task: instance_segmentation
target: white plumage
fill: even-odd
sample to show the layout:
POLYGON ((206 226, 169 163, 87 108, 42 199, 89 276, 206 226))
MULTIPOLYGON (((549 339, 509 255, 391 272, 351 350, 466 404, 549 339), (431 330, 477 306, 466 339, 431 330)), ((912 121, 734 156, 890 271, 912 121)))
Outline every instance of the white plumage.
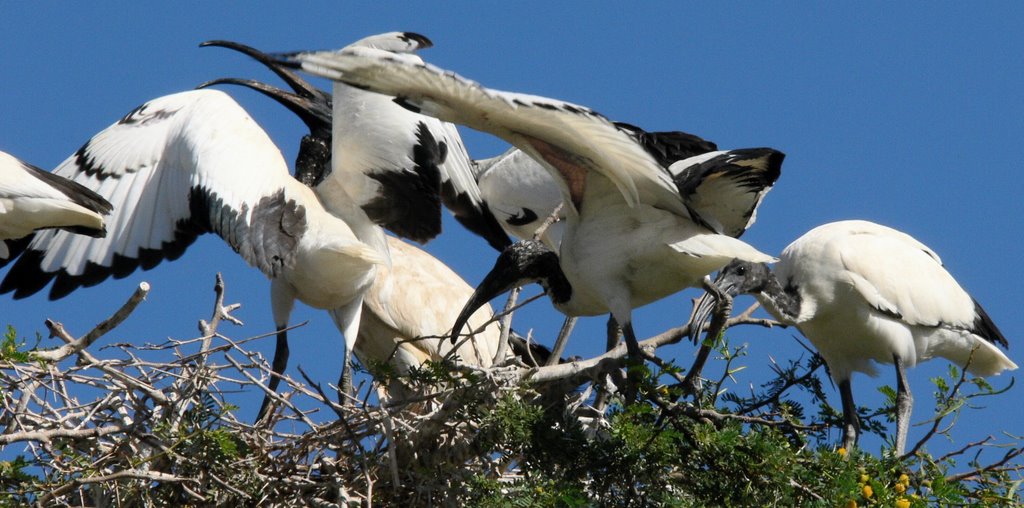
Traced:
POLYGON ((456 360, 466 364, 485 367, 492 365, 497 351, 500 332, 496 321, 482 327, 493 315, 490 305, 481 308, 471 317, 470 326, 482 329, 469 340, 453 345, 447 339, 461 306, 473 294, 473 288, 441 261, 416 246, 392 237, 388 237, 392 261, 391 268, 380 268, 364 302, 364 315, 355 349, 357 356, 364 365, 389 362, 403 374, 427 361, 456 360))
MULTIPOLYGON (((315 185, 316 191, 329 210, 336 202, 353 202, 364 209, 375 222, 400 236, 422 243, 433 238, 441 232, 440 208, 443 202, 463 225, 484 238, 495 248, 501 249, 510 243, 483 203, 475 180, 474 165, 455 126, 432 117, 414 113, 394 103, 393 98, 336 82, 333 86, 332 171, 315 185)), ((432 43, 424 36, 409 32, 391 32, 360 39, 345 48, 369 49, 421 62, 414 51, 431 47, 432 43)))
MULTIPOLYGON (((540 227, 555 211, 562 200, 558 185, 547 170, 523 151, 513 147, 500 155, 489 159, 477 160, 477 179, 481 197, 507 234, 520 239, 531 239, 540 227)), ((558 221, 553 223, 545 230, 540 238, 551 250, 558 251, 563 231, 565 214, 560 211, 558 221)))
POLYGON ((363 297, 372 283, 378 266, 388 263, 384 235, 357 206, 337 207, 329 214, 311 190, 292 177, 281 154, 263 130, 227 94, 209 89, 173 94, 147 102, 92 138, 55 171, 90 188, 117 205, 108 222, 108 237, 96 241, 53 231, 40 232, 5 277, 0 289, 21 298, 41 290, 51 280, 56 278, 49 297, 59 298, 82 286, 96 285, 111 275, 124 278, 140 266, 148 270, 164 259, 177 259, 199 234, 211 232, 221 237, 252 266, 258 268, 270 279, 275 320, 286 322, 295 298, 313 307, 327 310, 346 339, 346 355, 351 351, 357 336, 363 297))
MULTIPOLYGON (((307 72, 396 97, 412 110, 498 135, 540 162, 559 184, 566 211, 566 226, 560 249, 560 267, 570 291, 552 297, 559 310, 570 315, 594 315, 610 312, 624 329, 632 351, 638 353, 630 319, 632 309, 699 283, 702 277, 736 258, 762 262, 774 259, 738 240, 707 228, 704 222, 692 216, 671 174, 651 154, 632 128, 612 123, 589 108, 541 97, 491 90, 414 58, 365 47, 349 47, 337 52, 301 53, 283 56, 307 72)), ((777 173, 782 154, 773 151, 760 153, 750 165, 761 165, 764 173, 777 173)), ((507 277, 510 283, 521 282, 521 272, 507 277)), ((507 287, 506 281, 499 281, 499 291, 507 287)), ((478 293, 487 298, 483 283, 478 293)))
MULTIPOLYGON (((849 381, 853 372, 876 373, 873 362, 896 363, 898 378, 897 452, 904 449, 911 405, 911 397, 902 369, 941 356, 977 375, 987 376, 1018 368, 995 344, 1009 344, 981 306, 946 271, 936 253, 906 233, 866 221, 850 220, 818 226, 787 246, 772 274, 765 265, 736 262, 723 269, 716 283, 729 294, 751 293, 781 322, 796 326, 820 352, 841 389, 847 426, 844 445, 854 445, 858 432, 849 381)), ((707 296, 699 303, 696 322, 701 322, 713 303, 707 296)))
MULTIPOLYGON (((349 192, 359 195, 359 182, 386 181, 397 185, 375 187, 373 192, 358 199, 369 213, 382 202, 393 202, 395 208, 403 211, 410 201, 435 204, 418 212, 418 216, 395 215, 400 220, 381 222, 399 233, 421 230, 417 225, 439 220, 441 196, 473 194, 470 203, 480 204, 472 174, 463 166, 455 173, 468 181, 442 175, 441 188, 415 185, 425 174, 415 174, 413 169, 434 173, 460 158, 469 160, 452 125, 408 112, 381 95, 346 87, 345 107, 333 107, 331 95, 319 90, 254 48, 227 41, 210 41, 203 45, 223 46, 243 52, 267 66, 291 87, 291 92, 258 81, 238 79, 218 79, 202 85, 235 84, 252 88, 279 102, 301 118, 310 131, 302 140, 296 162, 296 177, 309 184, 328 208, 353 205, 349 192), (460 149, 442 165, 432 169, 419 166, 415 154, 422 153, 427 145, 446 146, 453 139, 460 149), (449 141, 423 143, 407 135, 418 129, 428 140, 434 137, 424 126, 432 126, 437 133, 451 128, 449 141), (370 163, 362 159, 367 153, 375 154, 370 163)), ((449 333, 460 305, 473 291, 459 276, 430 254, 392 237, 387 237, 392 266, 378 268, 377 276, 366 297, 355 353, 364 364, 387 363, 403 374, 429 360, 456 359, 465 364, 488 366, 496 358, 498 335, 497 324, 454 347, 440 338, 449 333)), ((289 353, 286 332, 288 314, 282 313, 278 322, 278 344, 274 359, 274 371, 279 374, 285 370, 289 353)), ((408 34, 393 33, 369 38, 354 44, 381 43, 401 46, 408 34)), ((477 326, 491 318, 489 306, 473 316, 477 326)), ((275 390, 279 382, 274 377, 268 387, 275 390)), ((260 415, 265 413, 269 399, 265 399, 260 415)), ((476 212, 486 211, 485 205, 476 212)))
POLYGON ((103 236, 105 232, 103 216, 111 211, 110 203, 83 186, 24 162, 7 153, 0 151, 0 267, 19 252, 11 252, 7 241, 21 239, 38 230, 56 228, 95 237, 103 236))

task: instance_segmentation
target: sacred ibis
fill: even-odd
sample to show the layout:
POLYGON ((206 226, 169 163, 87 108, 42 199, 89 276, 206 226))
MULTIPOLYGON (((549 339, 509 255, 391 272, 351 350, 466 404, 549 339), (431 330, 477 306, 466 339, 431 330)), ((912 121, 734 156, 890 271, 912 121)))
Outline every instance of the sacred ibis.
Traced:
POLYGON ((221 237, 252 266, 261 270, 271 281, 271 300, 275 322, 286 322, 296 298, 314 308, 327 310, 346 340, 346 367, 357 336, 364 294, 369 290, 379 266, 389 263, 385 235, 358 206, 339 203, 328 212, 312 190, 292 177, 279 150, 264 132, 235 101, 219 90, 197 90, 160 97, 137 107, 113 125, 97 134, 54 171, 90 188, 116 205, 107 222, 108 235, 102 239, 86 239, 58 231, 39 231, 0 284, 0 291, 21 299, 42 290, 52 279, 51 300, 63 297, 79 287, 96 285, 109 277, 124 278, 138 268, 151 269, 165 259, 177 259, 200 234, 211 232, 221 237))
MULTIPOLYGON (((996 345, 1009 346, 1006 339, 982 307, 946 272, 937 253, 904 232, 866 221, 852 220, 831 223, 816 227, 785 248, 773 272, 764 264, 738 260, 723 268, 715 283, 728 295, 751 294, 780 322, 797 327, 820 352, 840 390, 844 415, 844 447, 855 446, 860 431, 851 389, 851 373, 858 371, 874 376, 876 372, 872 362, 894 363, 897 376, 896 453, 903 455, 912 405, 912 397, 904 369, 937 356, 945 358, 976 375, 987 376, 1018 368, 996 345)), ((714 298, 706 294, 698 304, 693 323, 704 323, 714 304, 714 298)))
POLYGON ((111 212, 111 204, 93 191, 77 183, 22 161, 7 153, 0 151, 0 267, 20 253, 27 241, 18 241, 39 230, 56 228, 93 237, 103 237, 106 233, 103 216, 111 212))
MULTIPOLYGON (((724 233, 732 222, 748 222, 754 216, 722 218, 703 216, 687 202, 686 194, 631 128, 613 123, 589 108, 546 98, 491 90, 415 58, 366 47, 350 47, 331 52, 305 52, 277 55, 283 61, 316 75, 394 97, 411 110, 498 135, 540 162, 559 184, 566 210, 566 223, 558 257, 538 244, 520 243, 506 250, 472 302, 486 301, 494 292, 525 281, 536 280, 547 286, 557 309, 569 315, 596 315, 610 312, 622 328, 632 357, 641 355, 631 321, 632 309, 692 286, 736 257, 761 263, 775 259, 724 233)), ((783 154, 766 148, 713 154, 699 163, 725 165, 735 169, 722 173, 728 179, 750 183, 732 187, 745 197, 759 194, 777 178, 783 154)), ((736 211, 733 203, 709 206, 714 211, 736 211)), ((461 319, 452 337, 461 329, 461 319)))
MULTIPOLYGON (((437 345, 430 337, 447 336, 456 317, 455 306, 449 304, 453 294, 461 304, 472 292, 468 285, 445 265, 428 253, 388 236, 393 265, 390 269, 378 268, 377 277, 366 298, 363 319, 355 347, 355 355, 365 364, 390 363, 403 373, 425 361, 450 357, 451 345, 437 345)), ((418 153, 437 150, 437 143, 400 146, 405 137, 387 138, 383 132, 372 143, 379 146, 378 151, 391 157, 377 157, 390 162, 374 168, 357 167, 343 158, 334 158, 335 169, 331 169, 331 147, 347 143, 332 143, 332 98, 254 48, 228 41, 211 41, 203 45, 223 46, 247 54, 268 67, 290 86, 291 92, 255 80, 224 78, 204 83, 200 88, 216 84, 235 84, 253 89, 284 105, 304 122, 310 131, 302 139, 295 169, 297 178, 311 186, 328 208, 337 200, 350 200, 345 193, 323 191, 333 184, 344 186, 369 174, 374 178, 408 187, 405 192, 420 192, 408 199, 438 203, 438 196, 424 194, 438 190, 418 188, 414 183, 414 174, 400 165, 412 166, 418 153), (380 176, 388 171, 395 176, 380 176)), ((472 175, 460 174, 457 185, 449 175, 443 178, 443 193, 447 193, 446 203, 463 203, 471 206, 452 209, 467 224, 487 224, 487 220, 469 220, 470 215, 477 217, 488 214, 486 205, 480 202, 472 175)), ((496 325, 460 344, 455 354, 463 364, 488 366, 494 360, 498 333, 496 325)), ((288 313, 281 313, 277 322, 277 346, 272 364, 275 373, 267 387, 275 391, 286 365, 289 353, 287 339, 288 313)), ((354 116, 344 107, 341 112, 350 124, 368 123, 372 118, 394 116, 395 110, 404 118, 416 117, 392 102, 372 100, 361 115, 354 116)), ((390 41, 403 40, 404 34, 392 33, 370 39, 390 41)), ((435 118, 421 117, 418 122, 435 126, 442 125, 435 118)), ((502 238, 508 243, 507 235, 491 236, 491 245, 502 238)), ((265 413, 270 398, 265 398, 258 419, 265 413)), ((427 217, 406 216, 402 221, 423 220, 427 217)), ((359 135, 362 142, 371 143, 364 133, 359 135)), ((379 195, 379 199, 399 199, 395 196, 379 195)), ((453 131, 454 141, 461 147, 457 132, 453 131)), ((344 129, 342 135, 348 137, 354 130, 344 129)), ((491 313, 489 308, 477 315, 485 314, 488 320, 491 313)), ((398 227, 395 232, 409 231, 409 227, 398 227)), ((384 97, 377 94, 362 92, 366 96, 384 97)), ((439 215, 440 209, 423 213, 439 215)), ((396 223, 382 222, 388 229, 396 223)), ((379 192, 388 192, 396 187, 388 187, 379 192)), ((371 213, 372 206, 363 209, 371 213)))

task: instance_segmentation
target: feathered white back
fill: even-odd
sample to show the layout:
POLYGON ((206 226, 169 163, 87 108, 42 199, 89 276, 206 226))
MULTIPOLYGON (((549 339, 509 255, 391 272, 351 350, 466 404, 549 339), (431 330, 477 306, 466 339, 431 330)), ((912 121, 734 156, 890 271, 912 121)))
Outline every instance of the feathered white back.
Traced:
POLYGON ((944 268, 938 254, 906 233, 866 221, 842 221, 818 226, 785 248, 775 269, 781 283, 798 287, 803 306, 796 324, 822 353, 837 379, 843 379, 855 370, 874 374, 873 361, 892 363, 892 354, 897 354, 910 366, 935 356, 942 356, 963 366, 971 356, 970 370, 983 376, 1017 367, 1006 355, 976 331, 987 318, 979 314, 980 307, 944 268))

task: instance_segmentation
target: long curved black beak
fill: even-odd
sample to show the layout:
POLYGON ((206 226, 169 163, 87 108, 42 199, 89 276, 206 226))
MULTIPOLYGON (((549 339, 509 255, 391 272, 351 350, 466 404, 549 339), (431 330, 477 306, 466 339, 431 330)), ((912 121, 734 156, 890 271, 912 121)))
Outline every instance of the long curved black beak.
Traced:
MULTIPOLYGON (((690 320, 689 337, 692 342, 696 344, 699 340, 701 332, 705 329, 705 325, 710 321, 711 316, 719 301, 713 293, 705 292, 696 305, 690 320)), ((731 297, 737 296, 739 287, 734 277, 721 271, 712 283, 721 291, 731 297)))
POLYGON ((504 249, 497 259, 494 266, 477 287, 470 299, 460 313, 453 326, 451 339, 454 343, 471 316, 476 310, 497 296, 513 288, 532 282, 537 282, 541 284, 555 303, 567 301, 571 295, 571 288, 560 267, 557 255, 540 242, 531 240, 517 242, 504 249))
POLYGON ((289 85, 297 94, 311 99, 321 95, 326 95, 329 100, 329 95, 310 84, 287 67, 295 65, 290 64, 273 55, 262 52, 244 44, 223 40, 212 40, 201 43, 199 47, 206 47, 211 46, 228 48, 242 53, 255 59, 267 67, 289 85))
POLYGON ((259 51, 249 46, 229 41, 215 40, 201 43, 201 47, 213 46, 231 49, 250 56, 270 69, 291 87, 293 93, 258 81, 233 78, 225 78, 208 81, 196 88, 203 88, 218 84, 233 84, 248 87, 262 93, 280 103, 302 119, 313 135, 329 139, 331 131, 332 111, 332 98, 330 94, 315 87, 284 66, 284 64, 270 55, 259 51))
POLYGON ((515 287, 520 280, 517 276, 504 270, 498 270, 496 266, 484 279, 476 289, 461 311, 453 326, 450 339, 453 343, 457 342, 462 330, 466 325, 471 316, 481 307, 497 296, 515 287))
POLYGON ((236 78, 219 78, 202 83, 196 88, 204 88, 221 84, 229 84, 243 86, 259 92, 283 105, 299 117, 314 135, 330 138, 332 114, 330 98, 326 100, 313 100, 255 80, 236 78))

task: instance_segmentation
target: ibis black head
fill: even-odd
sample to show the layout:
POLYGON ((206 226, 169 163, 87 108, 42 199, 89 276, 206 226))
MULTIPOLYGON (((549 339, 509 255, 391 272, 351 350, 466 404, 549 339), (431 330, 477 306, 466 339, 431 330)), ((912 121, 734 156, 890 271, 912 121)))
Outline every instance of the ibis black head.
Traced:
POLYGON ((532 282, 536 282, 542 285, 554 303, 564 303, 571 298, 572 288, 560 267, 558 256, 540 242, 529 240, 514 243, 502 251, 492 269, 478 286, 458 317, 454 325, 451 338, 454 343, 472 313, 495 297, 513 288, 532 282))
POLYGON ((270 55, 245 45, 229 41, 215 40, 202 43, 201 47, 210 46, 223 47, 238 51, 251 57, 263 64, 277 75, 291 87, 291 92, 254 80, 231 78, 215 79, 202 84, 197 88, 202 88, 219 84, 233 84, 247 87, 257 91, 273 99, 287 108, 299 117, 310 130, 310 134, 303 137, 296 161, 296 177, 308 186, 318 185, 330 172, 330 166, 332 131, 332 98, 330 94, 313 86, 270 55))
MULTIPOLYGON (((721 269, 714 282, 715 286, 730 297, 734 297, 741 294, 755 294, 765 291, 773 278, 772 274, 767 264, 744 261, 736 259, 721 269)), ((717 302, 715 296, 709 293, 705 293, 696 306, 690 324, 690 339, 696 342, 704 325, 708 321, 717 302)))

